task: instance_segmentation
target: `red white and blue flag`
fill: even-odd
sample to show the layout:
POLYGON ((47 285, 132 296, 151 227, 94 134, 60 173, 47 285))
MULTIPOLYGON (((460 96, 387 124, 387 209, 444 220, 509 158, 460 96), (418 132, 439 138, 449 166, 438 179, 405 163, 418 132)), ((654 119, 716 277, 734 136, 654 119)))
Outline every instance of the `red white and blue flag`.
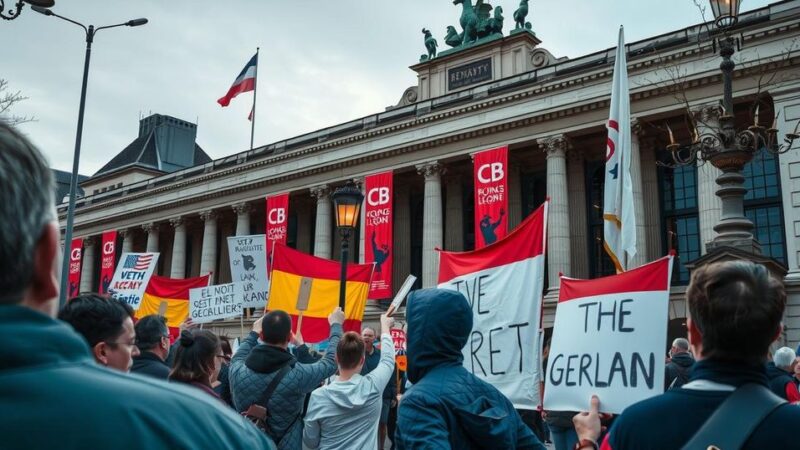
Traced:
POLYGON ((233 83, 226 94, 226 95, 216 101, 223 107, 227 107, 232 99, 241 93, 252 91, 255 89, 258 60, 258 54, 256 54, 249 61, 233 83))
POLYGON ((636 253, 636 229, 631 175, 630 171, 632 146, 631 133, 630 102, 624 36, 624 31, 620 27, 612 85, 610 111, 607 127, 608 132, 605 168, 605 180, 603 209, 604 231, 604 248, 613 262, 618 274, 628 269, 630 260, 636 253))
POLYGON ((441 251, 438 287, 463 293, 473 310, 473 326, 468 343, 462 350, 464 367, 475 375, 494 386, 507 397, 517 409, 535 410, 539 406, 541 315, 546 239, 547 201, 513 231, 496 242, 474 251, 458 253, 441 251))
POLYGON ((123 266, 124 269, 142 270, 147 270, 153 258, 154 254, 131 254, 127 256, 123 266))

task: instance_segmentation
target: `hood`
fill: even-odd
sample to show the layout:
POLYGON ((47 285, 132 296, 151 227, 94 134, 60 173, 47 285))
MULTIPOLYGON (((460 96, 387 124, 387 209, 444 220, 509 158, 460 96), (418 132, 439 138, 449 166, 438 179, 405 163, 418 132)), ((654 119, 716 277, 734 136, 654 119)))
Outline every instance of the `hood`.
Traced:
POLYGON ((681 367, 687 368, 692 366, 695 361, 693 357, 687 352, 683 352, 673 356, 671 359, 672 362, 681 367))
POLYGON ((0 371, 49 364, 69 362, 83 362, 94 364, 87 342, 67 324, 26 307, 16 306, 0 306, 0 342, 4 342, 0 349, 0 371))
POLYGON ((407 338, 408 378, 413 383, 419 382, 425 374, 436 367, 461 365, 463 360, 462 351, 467 342, 473 326, 473 313, 465 297, 460 292, 441 289, 424 289, 412 292, 408 299, 406 312, 408 325, 407 338))
POLYGON ((265 344, 258 344, 250 353, 247 357, 245 364, 247 367, 256 372, 268 374, 272 373, 278 370, 288 363, 293 367, 295 363, 295 357, 285 349, 265 344))
POLYGON ((374 399, 379 397, 382 391, 369 383, 364 382, 365 378, 358 374, 354 374, 350 380, 342 382, 337 381, 327 386, 326 389, 320 390, 320 394, 332 403, 337 406, 351 409, 355 407, 360 407, 366 404, 370 398, 374 399))

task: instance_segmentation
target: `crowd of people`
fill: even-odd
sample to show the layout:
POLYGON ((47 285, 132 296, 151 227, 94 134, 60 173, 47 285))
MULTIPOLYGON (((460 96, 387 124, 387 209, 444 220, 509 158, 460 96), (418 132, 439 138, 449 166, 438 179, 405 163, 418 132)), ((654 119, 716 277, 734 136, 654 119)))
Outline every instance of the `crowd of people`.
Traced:
POLYGON ((0 123, 0 341, 0 407, 2 448, 134 448, 383 449, 387 436, 396 449, 541 449, 551 436, 556 449, 676 449, 699 444, 742 449, 791 448, 794 444, 793 425, 800 422, 800 365, 795 351, 787 347, 769 351, 781 335, 786 296, 783 284, 760 265, 744 261, 716 263, 695 269, 686 296, 688 306, 687 337, 673 340, 665 369, 665 393, 633 405, 615 418, 603 413, 603 398, 587 398, 587 411, 543 411, 519 413, 505 395, 464 368, 462 352, 472 331, 473 312, 465 297, 457 291, 422 289, 410 294, 407 310, 407 379, 397 380, 390 317, 380 316, 380 333, 366 326, 361 333, 343 332, 344 313, 338 308, 331 313, 328 351, 322 355, 311 353, 300 335, 293 334, 291 316, 277 309, 260 317, 234 353, 229 339, 187 323, 173 344, 164 318, 155 314, 135 321, 132 309, 124 302, 91 293, 72 298, 59 310, 60 231, 54 207, 51 170, 38 150, 12 128, 0 123))

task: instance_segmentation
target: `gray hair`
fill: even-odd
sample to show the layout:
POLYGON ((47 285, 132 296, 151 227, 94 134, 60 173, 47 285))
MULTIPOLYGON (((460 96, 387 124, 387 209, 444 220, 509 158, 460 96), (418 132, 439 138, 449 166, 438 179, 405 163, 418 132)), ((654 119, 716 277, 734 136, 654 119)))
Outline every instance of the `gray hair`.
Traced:
POLYGON ((788 369, 792 364, 796 357, 794 350, 788 347, 782 347, 776 351, 773 356, 773 361, 776 366, 783 369, 788 369))
POLYGON ((44 225, 54 220, 54 187, 53 176, 44 157, 32 144, 29 140, 9 125, 0 120, 0 305, 18 303, 22 301, 23 293, 33 278, 35 248, 42 235, 44 225))
POLYGON ((682 350, 687 351, 689 350, 689 343, 687 339, 683 338, 677 338, 673 341, 672 346, 678 348, 682 350))

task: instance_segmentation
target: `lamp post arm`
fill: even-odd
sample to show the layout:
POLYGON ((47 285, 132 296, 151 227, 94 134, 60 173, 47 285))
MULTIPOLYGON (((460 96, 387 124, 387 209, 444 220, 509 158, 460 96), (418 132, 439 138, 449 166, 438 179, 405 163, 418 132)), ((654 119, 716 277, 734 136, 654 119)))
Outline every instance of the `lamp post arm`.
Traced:
POLYGON ((50 14, 48 14, 63 20, 74 24, 82 28, 87 35, 89 34, 89 31, 86 26, 76 21, 63 16, 57 14, 50 11, 50 14))
POLYGON ((102 26, 95 29, 94 32, 95 34, 101 30, 124 26, 128 25, 128 22, 124 22, 126 23, 121 23, 113 25, 102 26))

